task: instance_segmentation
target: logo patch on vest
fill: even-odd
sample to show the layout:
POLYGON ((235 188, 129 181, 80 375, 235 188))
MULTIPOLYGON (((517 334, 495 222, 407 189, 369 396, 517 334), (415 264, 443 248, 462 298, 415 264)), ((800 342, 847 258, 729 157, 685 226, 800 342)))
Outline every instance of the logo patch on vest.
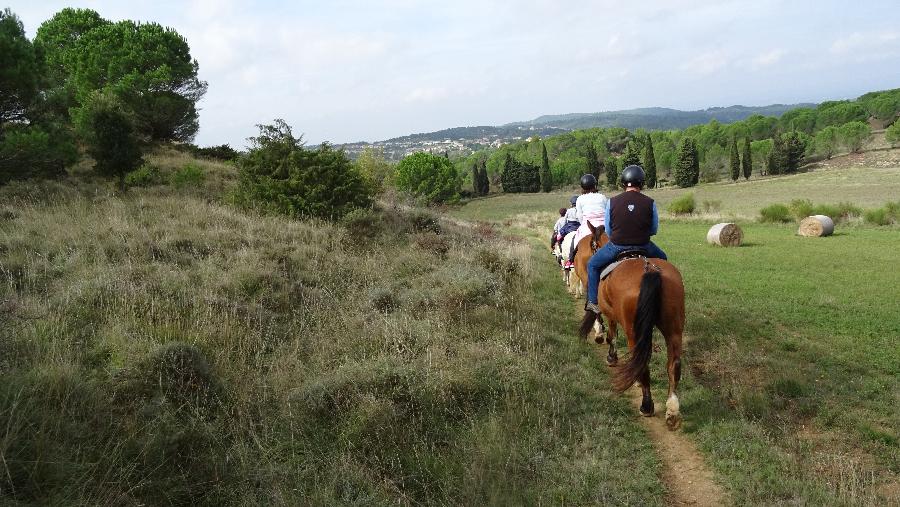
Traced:
POLYGON ((630 212, 634 210, 635 206, 634 204, 630 204, 626 206, 629 211, 630 212))

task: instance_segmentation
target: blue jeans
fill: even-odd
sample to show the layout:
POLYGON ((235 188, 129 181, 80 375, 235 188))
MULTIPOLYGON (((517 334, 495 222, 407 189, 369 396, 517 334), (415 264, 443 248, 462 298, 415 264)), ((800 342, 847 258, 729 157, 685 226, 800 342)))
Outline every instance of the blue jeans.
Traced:
POLYGON ((648 257, 666 260, 667 256, 662 250, 651 241, 644 245, 618 245, 608 242, 593 255, 589 261, 587 266, 588 276, 587 301, 596 304, 598 303, 598 295, 600 275, 604 268, 613 262, 618 254, 629 249, 641 248, 647 251, 648 257))

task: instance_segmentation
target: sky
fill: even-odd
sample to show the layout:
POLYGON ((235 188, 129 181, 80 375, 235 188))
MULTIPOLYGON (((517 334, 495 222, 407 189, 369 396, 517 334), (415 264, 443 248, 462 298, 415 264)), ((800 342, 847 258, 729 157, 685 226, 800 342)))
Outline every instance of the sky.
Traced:
POLYGON ((532 119, 541 115, 661 106, 689 110, 718 106, 808 102, 855 97, 869 91, 900 87, 900 35, 896 0, 753 0, 644 0, 638 1, 466 0, 444 1, 394 0, 243 1, 229 0, 87 0, 79 3, 51 0, 14 0, 8 5, 22 20, 31 38, 40 24, 65 7, 91 8, 110 20, 154 21, 173 28, 186 37, 209 91, 199 104, 201 126, 195 142, 202 146, 227 143, 242 149, 257 131, 255 125, 282 118, 309 143, 371 141, 458 126, 495 125, 532 119))

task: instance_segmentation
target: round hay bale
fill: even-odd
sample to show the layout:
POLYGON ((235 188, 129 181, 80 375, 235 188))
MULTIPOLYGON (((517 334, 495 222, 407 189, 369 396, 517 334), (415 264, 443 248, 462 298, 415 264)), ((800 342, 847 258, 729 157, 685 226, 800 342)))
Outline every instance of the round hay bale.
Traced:
POLYGON ((707 239, 708 243, 726 247, 734 247, 742 245, 743 233, 739 226, 733 223, 719 223, 711 227, 707 235, 707 239))
POLYGON ((834 222, 830 217, 823 215, 814 215, 806 218, 801 221, 798 232, 799 235, 807 237, 821 237, 831 235, 834 231, 834 222))

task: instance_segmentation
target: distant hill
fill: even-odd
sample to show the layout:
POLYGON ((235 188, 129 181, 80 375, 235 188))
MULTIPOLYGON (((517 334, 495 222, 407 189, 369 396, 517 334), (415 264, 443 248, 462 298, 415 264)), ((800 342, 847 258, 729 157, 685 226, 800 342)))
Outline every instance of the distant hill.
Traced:
POLYGON ((699 124, 704 124, 714 119, 722 123, 729 123, 742 120, 754 114, 766 116, 779 116, 789 110, 801 107, 816 107, 813 103, 790 104, 776 104, 765 106, 745 106, 737 105, 726 107, 717 107, 694 111, 683 111, 675 109, 656 107, 592 113, 576 113, 541 116, 530 121, 509 123, 506 127, 519 126, 554 127, 569 130, 599 127, 621 127, 631 130, 639 128, 654 130, 680 129, 699 124))

